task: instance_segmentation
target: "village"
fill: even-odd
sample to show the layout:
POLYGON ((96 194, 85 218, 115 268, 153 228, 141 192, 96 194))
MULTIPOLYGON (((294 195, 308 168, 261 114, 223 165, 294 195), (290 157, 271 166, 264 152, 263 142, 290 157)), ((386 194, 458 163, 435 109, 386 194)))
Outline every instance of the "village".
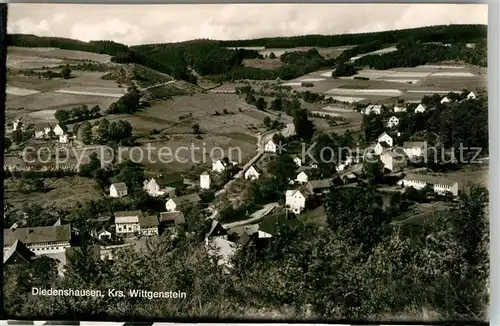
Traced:
MULTIPOLYGON (((158 175, 145 180, 142 188, 148 195, 164 202, 164 211, 153 214, 141 211, 115 211, 111 216, 98 218, 101 228, 92 229, 92 235, 100 244, 96 244, 94 252, 101 259, 111 260, 118 259, 115 253, 128 248, 140 250, 142 244, 145 240, 157 237, 167 230, 190 230, 183 213, 189 207, 203 203, 198 191, 210 191, 213 186, 212 182, 228 172, 231 178, 217 191, 212 202, 205 201, 202 205, 205 218, 209 226, 205 235, 204 244, 209 254, 219 257, 219 261, 229 273, 231 266, 231 258, 237 250, 253 239, 260 241, 271 238, 281 224, 307 223, 307 212, 322 206, 322 202, 332 187, 354 187, 368 177, 363 161, 369 156, 373 162, 382 162, 383 173, 400 179, 389 190, 385 186, 384 191, 402 192, 409 187, 420 191, 427 187, 440 196, 456 198, 465 185, 452 179, 418 173, 418 169, 408 167, 411 162, 415 162, 427 155, 428 148, 425 141, 402 142, 401 147, 397 145, 399 117, 407 112, 408 107, 395 105, 391 108, 381 105, 368 105, 361 113, 370 117, 386 113, 386 131, 379 135, 375 142, 362 150, 354 151, 338 163, 331 166, 335 172, 332 178, 316 179, 318 164, 308 161, 298 153, 294 154, 283 152, 277 140, 277 133, 272 133, 259 144, 256 157, 239 169, 239 162, 232 162, 225 158, 213 160, 211 169, 202 172, 196 185, 191 184, 189 194, 176 196, 176 188, 186 186, 180 174, 158 175), (288 179, 289 187, 283 193, 284 200, 270 203, 239 220, 226 223, 218 220, 217 197, 223 197, 233 182, 251 182, 268 177, 260 166, 264 156, 274 159, 281 155, 289 156, 295 166, 295 178, 288 179)), ((23 227, 16 223, 4 231, 4 264, 17 264, 23 261, 28 262, 42 254, 59 259, 61 274, 67 254, 74 250, 72 237, 79 232, 69 224, 63 224, 59 218, 53 226, 23 227)), ((74 140, 73 132, 59 125, 47 125, 35 131, 35 138, 40 139, 54 138, 61 144, 72 144, 74 140)), ((110 184, 108 196, 111 200, 121 200, 127 197, 129 189, 124 181, 110 184)), ((18 118, 13 124, 13 130, 23 130, 30 124, 18 118)), ((411 109, 418 115, 432 109, 420 103, 411 109)), ((476 93, 469 92, 462 101, 476 100, 476 93)), ((453 101, 445 95, 439 103, 445 105, 453 101)))

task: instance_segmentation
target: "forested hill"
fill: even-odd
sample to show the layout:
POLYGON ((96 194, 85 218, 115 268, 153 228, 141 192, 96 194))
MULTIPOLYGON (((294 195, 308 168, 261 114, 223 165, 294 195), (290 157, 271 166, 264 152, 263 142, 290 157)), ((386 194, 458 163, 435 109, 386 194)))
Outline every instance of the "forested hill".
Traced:
POLYGON ((417 28, 368 33, 332 35, 308 35, 288 37, 274 37, 244 40, 219 41, 220 45, 228 47, 255 47, 278 48, 287 48, 313 46, 324 47, 330 47, 350 45, 359 45, 375 41, 383 43, 397 43, 403 39, 413 39, 425 42, 459 43, 472 42, 487 37, 487 25, 440 25, 417 28))
POLYGON ((380 69, 399 66, 410 66, 443 60, 457 59, 484 66, 486 65, 486 47, 487 25, 450 25, 446 26, 435 26, 411 29, 357 34, 331 35, 308 35, 292 37, 260 38, 262 39, 232 41, 198 40, 176 43, 151 44, 135 46, 129 46, 111 41, 96 41, 84 42, 67 38, 47 37, 40 37, 32 35, 14 34, 7 35, 7 45, 25 47, 55 47, 68 50, 75 50, 112 55, 111 62, 122 63, 136 63, 186 81, 191 81, 196 79, 192 73, 193 68, 199 76, 208 76, 222 80, 251 79, 292 79, 322 68, 330 68, 348 61, 350 57, 382 48, 391 44, 398 44, 398 52, 377 57, 369 56, 363 59, 363 65, 380 69), (290 52, 280 58, 286 65, 272 70, 247 67, 243 65, 243 59, 253 59, 261 56, 257 51, 241 49, 233 50, 227 47, 258 46, 288 48, 304 46, 323 47, 357 45, 356 47, 347 50, 336 59, 324 59, 315 49, 305 52, 290 52), (458 46, 443 52, 440 45, 424 45, 430 43, 451 43, 458 46), (484 44, 476 50, 465 49, 464 43, 484 44), (415 55, 428 51, 426 56, 415 55))

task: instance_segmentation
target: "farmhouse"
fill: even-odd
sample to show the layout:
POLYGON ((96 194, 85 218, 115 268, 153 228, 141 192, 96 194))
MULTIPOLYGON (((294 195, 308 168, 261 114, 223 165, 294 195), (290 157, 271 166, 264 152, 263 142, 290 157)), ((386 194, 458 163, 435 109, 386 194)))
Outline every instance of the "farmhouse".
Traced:
POLYGON ((308 196, 308 191, 304 188, 300 188, 302 189, 288 190, 286 191, 285 196, 285 203, 287 207, 287 209, 291 210, 293 213, 298 214, 302 212, 305 209, 308 196))
POLYGON ((475 93, 471 91, 467 96, 468 101, 469 100, 474 99, 476 99, 476 97, 475 93))
POLYGON ((163 174, 145 181, 143 188, 151 197, 156 197, 171 193, 173 191, 175 191, 175 187, 183 186, 183 177, 178 173, 172 173, 170 174, 163 174))
POLYGON ((305 186, 305 188, 308 194, 312 194, 321 195, 325 194, 329 192, 332 185, 332 179, 323 179, 319 180, 312 180, 308 182, 305 186))
POLYGON ((377 141, 378 143, 385 142, 391 147, 394 145, 394 141, 392 137, 388 134, 385 132, 384 131, 377 139, 377 141))
POLYGON ((393 110, 395 113, 404 112, 408 111, 407 110, 406 107, 402 106, 398 106, 396 105, 393 110))
POLYGON ((65 144, 69 142, 68 135, 66 134, 62 134, 64 135, 59 135, 59 143, 61 143, 65 144))
POLYGON ((397 151, 393 150, 385 150, 380 156, 380 160, 383 164, 385 169, 390 171, 393 172, 398 172, 402 171, 407 164, 407 158, 403 151, 403 153, 398 153, 397 151))
POLYGON ((421 113, 425 112, 427 108, 426 107, 426 106, 421 103, 415 108, 415 113, 421 113))
POLYGON ((28 125, 34 122, 33 121, 28 115, 21 115, 23 116, 19 116, 16 120, 13 121, 13 131, 20 129, 21 130, 25 130, 28 125))
POLYGON ((257 237, 260 239, 272 238, 276 233, 280 227, 287 225, 292 227, 298 225, 300 222, 295 216, 287 214, 282 214, 278 215, 270 216, 264 218, 259 224, 258 233, 257 237))
POLYGON ((452 101, 447 97, 446 96, 442 98, 440 102, 442 104, 446 103, 450 103, 452 101))
POLYGON ((449 193, 454 196, 458 196, 458 182, 451 180, 443 178, 433 176, 417 174, 409 174, 403 179, 397 183, 405 187, 412 187, 418 190, 424 189, 426 185, 432 186, 433 190, 437 193, 443 195, 449 193))
POLYGON ((173 211, 171 212, 161 212, 160 215, 160 223, 162 226, 169 227, 174 225, 176 226, 183 225, 185 222, 185 218, 182 212, 178 211, 173 211))
POLYGON ((64 253, 66 247, 70 247, 71 235, 71 228, 69 224, 58 226, 37 227, 29 228, 4 229, 4 255, 7 249, 18 240, 24 243, 27 247, 37 255, 49 254, 64 253))
POLYGON ((270 153, 276 153, 277 151, 277 146, 273 140, 271 139, 266 143, 264 147, 264 151, 270 153))
POLYGON ((61 136, 63 135, 67 132, 67 128, 63 125, 57 124, 52 130, 56 137, 57 136, 61 136))
POLYGON ((142 211, 120 211, 114 213, 115 219, 115 226, 116 234, 121 235, 130 235, 135 232, 139 232, 140 228, 139 221, 140 216, 142 216, 142 211))
POLYGON ((369 105, 363 110, 363 114, 368 115, 373 113, 374 114, 381 114, 382 110, 382 105, 369 105))
POLYGON ((123 182, 119 182, 121 183, 115 183, 110 186, 110 197, 115 198, 120 198, 126 196, 128 193, 128 189, 127 185, 123 182))
POLYGON ((308 173, 307 171, 303 170, 300 172, 299 172, 296 178, 296 182, 303 184, 307 183, 309 178, 308 173))
POLYGON ((261 172, 258 168, 253 165, 252 165, 245 171, 244 178, 247 180, 255 180, 259 178, 261 173, 261 172))
POLYGON ((167 212, 179 211, 181 205, 187 205, 196 203, 201 201, 201 200, 198 194, 190 194, 188 195, 170 198, 166 203, 166 208, 167 212))
POLYGON ((210 189, 210 181, 211 183, 210 175, 209 173, 205 171, 200 176, 200 189, 210 189))
POLYGON ((100 240, 102 240, 106 238, 110 239, 112 235, 111 232, 110 232, 106 230, 101 230, 101 231, 97 233, 96 237, 100 240))
POLYGON ((28 249, 24 243, 17 239, 4 253, 3 264, 6 265, 10 265, 27 264, 31 263, 34 258, 35 260, 35 255, 32 251, 28 249))
POLYGON ((303 166, 302 165, 302 161, 300 157, 296 156, 295 157, 294 155, 293 160, 297 167, 303 166))
POLYGON ((399 125, 399 119, 395 116, 391 116, 388 121, 387 124, 388 127, 391 128, 395 127, 399 125))
POLYGON ((159 224, 159 223, 158 219, 156 215, 149 215, 143 217, 139 219, 140 233, 145 236, 155 236, 159 234, 158 228, 159 224))
POLYGON ((408 157, 413 158, 420 157, 425 154, 426 142, 418 141, 416 142, 404 142, 403 145, 403 149, 406 154, 408 157))
POLYGON ((378 142, 373 148, 375 156, 376 155, 380 155, 386 150, 392 147, 392 146, 387 143, 388 142, 383 141, 382 142, 378 142))
POLYGON ((212 171, 216 172, 221 173, 226 170, 229 166, 231 164, 225 160, 217 160, 213 162, 212 163, 212 171))

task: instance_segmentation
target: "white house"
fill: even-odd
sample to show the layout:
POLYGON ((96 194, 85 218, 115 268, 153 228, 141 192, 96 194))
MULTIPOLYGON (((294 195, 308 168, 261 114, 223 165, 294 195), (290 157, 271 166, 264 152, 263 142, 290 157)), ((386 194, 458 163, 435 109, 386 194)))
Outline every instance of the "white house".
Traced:
POLYGON ((394 112, 397 113, 401 112, 405 112, 407 111, 406 107, 402 106, 395 106, 394 108, 394 112))
POLYGON ((431 186, 436 193, 443 195, 447 193, 451 194, 454 196, 458 196, 458 182, 451 180, 443 178, 433 176, 416 174, 409 174, 403 179, 397 183, 405 187, 412 187, 418 190, 424 189, 423 188, 428 185, 431 186))
POLYGON ((372 113, 375 114, 381 114, 382 109, 382 105, 369 105, 363 110, 363 114, 368 115, 372 113))
POLYGON ((3 250, 5 256, 7 250, 18 240, 24 243, 28 249, 29 249, 36 255, 53 254, 64 253, 66 248, 69 248, 72 235, 70 223, 65 225, 40 227, 20 228, 16 228, 4 229, 4 245, 3 250))
POLYGON ((396 151, 392 150, 385 150, 380 156, 380 160, 384 166, 384 168, 392 172, 399 172, 403 170, 407 163, 407 158, 403 151, 403 153, 397 153, 396 151))
POLYGON ((469 100, 474 99, 476 99, 476 97, 475 93, 471 91, 467 96, 468 101, 469 100))
POLYGON ((142 211, 122 211, 114 213, 115 219, 115 226, 116 234, 121 235, 129 235, 140 231, 139 219, 142 215, 142 211))
POLYGON ((426 107, 426 106, 421 103, 415 108, 415 113, 421 113, 425 112, 427 108, 426 107))
POLYGON ((336 166, 336 171, 339 172, 343 171, 347 166, 346 164, 342 163, 336 166))
POLYGON ((65 128, 64 128, 59 124, 58 124, 51 130, 54 132, 55 136, 61 136, 65 134, 65 128))
POLYGON ((178 173, 172 173, 168 174, 163 174, 144 181, 143 189, 152 197, 156 197, 171 193, 171 192, 175 191, 175 187, 172 186, 178 184, 183 184, 184 180, 182 176, 178 173))
POLYGON ((69 139, 68 141, 68 135, 66 134, 62 134, 64 135, 59 135, 59 143, 68 143, 69 139))
POLYGON ((445 95, 445 98, 444 96, 440 102, 442 104, 446 103, 450 103, 452 101, 447 97, 445 95))
POLYGON ((394 145, 394 141, 392 137, 390 136, 385 132, 378 137, 377 141, 378 143, 385 142, 391 147, 394 145))
POLYGON ((247 180, 255 180, 259 178, 260 176, 260 171, 253 165, 252 165, 245 171, 244 176, 244 178, 247 180))
POLYGON ((197 195, 199 194, 191 194, 187 195, 170 198, 166 203, 166 211, 168 212, 179 211, 181 206, 181 205, 190 204, 196 203, 201 201, 201 198, 197 195))
POLYGON ((411 158, 421 157, 421 156, 425 154, 426 144, 426 142, 418 141, 420 142, 404 142, 403 145, 403 149, 407 156, 411 158))
POLYGON ((209 173, 205 171, 200 176, 200 188, 203 189, 210 189, 210 181, 211 183, 210 175, 209 173))
POLYGON ((111 232, 110 232, 106 230, 101 230, 101 231, 97 233, 97 238, 100 240, 104 240, 102 239, 109 238, 107 239, 111 238, 112 235, 111 232))
POLYGON ((270 153, 276 153, 277 151, 277 146, 273 140, 271 139, 265 144, 264 149, 264 151, 270 153))
POLYGON ((391 116, 388 121, 387 126, 390 128, 396 127, 399 123, 399 119, 395 116, 391 116))
POLYGON ((375 156, 376 155, 380 155, 387 149, 391 148, 393 146, 390 146, 387 142, 383 141, 384 142, 378 142, 373 148, 375 156))
POLYGON ((285 194, 286 199, 285 203, 288 209, 292 211, 293 213, 298 214, 302 212, 305 208, 306 207, 307 195, 305 191, 298 189, 294 190, 287 190, 285 194))
POLYGON ((128 193, 128 188, 124 182, 119 182, 121 183, 115 183, 110 186, 110 197, 115 198, 120 198, 126 196, 128 193))
POLYGON ((227 161, 219 160, 215 160, 217 161, 212 162, 212 171, 220 173, 224 172, 227 168, 228 168, 229 164, 225 162, 227 161))
POLYGON ((297 167, 303 166, 302 165, 302 161, 300 157, 296 156, 293 159, 293 160, 297 167))
POLYGON ((36 139, 43 139, 45 137, 45 133, 43 129, 35 129, 35 133, 34 135, 36 139))
POLYGON ((296 182, 304 184, 308 182, 309 181, 308 174, 307 175, 306 171, 302 171, 297 175, 296 180, 296 182))

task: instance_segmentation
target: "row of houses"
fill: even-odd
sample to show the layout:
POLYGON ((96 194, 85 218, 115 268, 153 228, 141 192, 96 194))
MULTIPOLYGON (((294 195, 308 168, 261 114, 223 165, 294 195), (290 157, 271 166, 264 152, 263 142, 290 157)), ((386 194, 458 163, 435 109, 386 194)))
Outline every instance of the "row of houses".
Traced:
MULTIPOLYGON (((364 108, 361 112, 366 115, 371 114, 381 114, 383 110, 384 106, 376 104, 371 104, 364 108)), ((403 112, 407 112, 407 107, 403 106, 395 105, 392 109, 393 112, 398 113, 403 112)), ((421 113, 425 112, 428 108, 421 102, 415 109, 414 113, 421 113)), ((453 101, 447 96, 444 96, 439 103, 443 104, 450 103, 453 101)), ((478 98, 474 92, 470 92, 467 96, 467 100, 472 100, 478 98)), ((391 124, 395 123, 393 120, 391 124)), ((391 117, 392 119, 397 117, 391 117)))

